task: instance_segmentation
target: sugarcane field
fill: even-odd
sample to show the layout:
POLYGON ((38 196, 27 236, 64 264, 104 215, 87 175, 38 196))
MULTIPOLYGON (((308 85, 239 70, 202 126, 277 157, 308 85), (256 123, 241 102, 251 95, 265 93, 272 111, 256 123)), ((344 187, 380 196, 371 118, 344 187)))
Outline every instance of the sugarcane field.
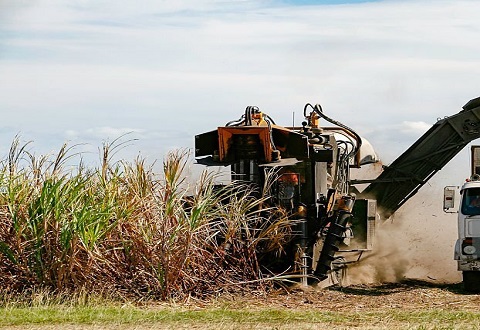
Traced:
POLYGON ((0 0, 0 106, 3 110, 0 131, 0 329, 414 329, 480 329, 480 97, 477 87, 480 22, 476 16, 480 3, 470 0, 425 1, 421 0, 274 0, 90 1, 30 1, 0 0))

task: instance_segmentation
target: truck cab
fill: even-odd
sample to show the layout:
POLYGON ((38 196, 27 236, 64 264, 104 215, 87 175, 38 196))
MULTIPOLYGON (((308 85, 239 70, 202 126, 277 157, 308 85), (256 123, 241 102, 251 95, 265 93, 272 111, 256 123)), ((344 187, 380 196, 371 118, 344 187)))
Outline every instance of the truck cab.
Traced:
MULTIPOLYGON (((458 270, 462 272, 463 276, 463 283, 466 291, 475 292, 480 292, 480 173, 480 155, 480 146, 472 146, 472 176, 463 185, 460 190, 460 201, 457 213, 458 229, 458 235, 455 246, 454 257, 458 264, 458 270)), ((447 213, 450 208, 455 207, 454 202, 454 190, 446 186, 444 196, 444 209, 447 213)))
POLYGON ((458 215, 458 238, 455 245, 454 259, 458 261, 458 270, 462 271, 465 290, 478 292, 480 289, 480 202, 480 177, 463 184, 461 191, 461 198, 458 215))

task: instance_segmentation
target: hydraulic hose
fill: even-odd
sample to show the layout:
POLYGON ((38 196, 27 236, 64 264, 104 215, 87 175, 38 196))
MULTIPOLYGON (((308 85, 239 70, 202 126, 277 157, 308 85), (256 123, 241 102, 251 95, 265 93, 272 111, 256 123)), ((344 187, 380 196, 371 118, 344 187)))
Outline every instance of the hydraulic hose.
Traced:
POLYGON ((306 117, 306 112, 308 107, 311 107, 315 113, 317 113, 320 117, 333 124, 343 128, 349 132, 354 136, 357 143, 354 150, 353 155, 356 155, 360 149, 360 148, 362 144, 362 140, 361 138, 354 130, 347 126, 329 117, 323 113, 323 110, 320 104, 317 104, 314 106, 309 103, 307 103, 304 108, 304 117, 306 117))

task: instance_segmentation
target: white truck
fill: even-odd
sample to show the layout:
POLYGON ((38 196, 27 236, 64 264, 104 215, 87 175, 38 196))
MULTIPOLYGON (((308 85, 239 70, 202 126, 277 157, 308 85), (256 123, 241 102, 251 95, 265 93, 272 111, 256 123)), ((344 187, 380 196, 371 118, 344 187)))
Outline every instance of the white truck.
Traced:
POLYGON ((458 263, 458 270, 462 271, 464 290, 470 292, 480 292, 480 146, 471 146, 471 177, 463 185, 460 189, 460 202, 458 207, 458 211, 449 211, 456 208, 455 197, 458 193, 458 187, 450 186, 445 187, 444 192, 444 211, 450 213, 458 213, 458 237, 456 241, 454 253, 454 258, 458 263))

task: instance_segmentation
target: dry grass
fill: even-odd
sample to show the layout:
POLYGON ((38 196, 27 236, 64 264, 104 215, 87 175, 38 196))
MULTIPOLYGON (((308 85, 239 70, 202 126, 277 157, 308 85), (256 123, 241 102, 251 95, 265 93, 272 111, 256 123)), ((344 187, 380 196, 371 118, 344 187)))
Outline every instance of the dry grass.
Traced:
POLYGON ((247 185, 233 184, 219 188, 214 185, 215 177, 205 172, 196 183, 187 182, 184 172, 188 159, 187 152, 179 151, 170 153, 163 162, 163 173, 156 174, 144 160, 112 162, 112 155, 125 144, 119 140, 103 146, 100 167, 86 169, 81 160, 74 170, 65 166, 77 155, 65 144, 56 155, 36 157, 15 139, 7 158, 0 163, 0 184, 4 190, 0 198, 0 285, 6 294, 46 289, 58 293, 92 292, 109 295, 130 296, 145 299, 183 299, 190 296, 207 297, 226 291, 254 289, 264 290, 272 285, 258 262, 262 255, 268 253, 281 254, 283 245, 290 238, 290 222, 282 210, 268 207, 268 196, 252 198, 254 188, 247 185))

